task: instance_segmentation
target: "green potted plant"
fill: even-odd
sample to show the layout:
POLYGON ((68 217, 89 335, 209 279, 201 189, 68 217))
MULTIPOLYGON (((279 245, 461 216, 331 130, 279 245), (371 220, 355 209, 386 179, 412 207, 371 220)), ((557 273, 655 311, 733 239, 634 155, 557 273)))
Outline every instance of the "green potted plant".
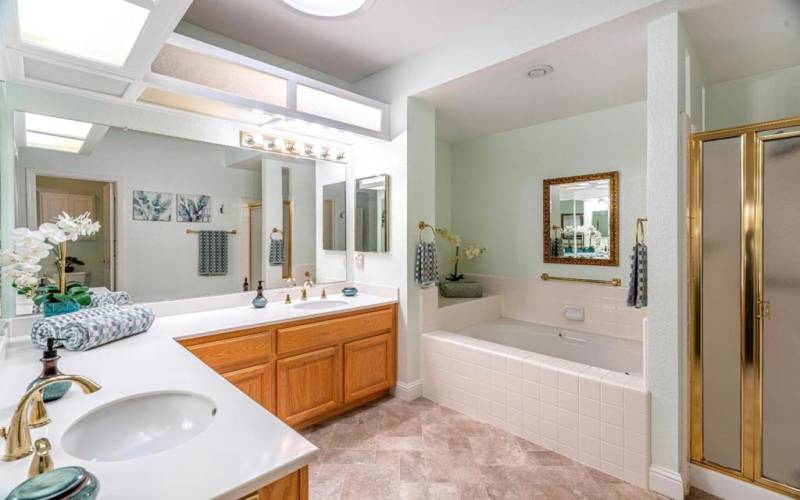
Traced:
POLYGON ((479 257, 487 250, 477 245, 469 245, 462 247, 462 241, 460 236, 453 234, 448 230, 444 228, 436 229, 436 234, 447 241, 454 249, 454 253, 450 260, 454 264, 453 272, 446 276, 445 281, 441 281, 439 285, 440 292, 443 297, 452 298, 479 298, 484 294, 480 283, 465 279, 463 274, 459 273, 459 264, 463 261, 469 261, 479 257))

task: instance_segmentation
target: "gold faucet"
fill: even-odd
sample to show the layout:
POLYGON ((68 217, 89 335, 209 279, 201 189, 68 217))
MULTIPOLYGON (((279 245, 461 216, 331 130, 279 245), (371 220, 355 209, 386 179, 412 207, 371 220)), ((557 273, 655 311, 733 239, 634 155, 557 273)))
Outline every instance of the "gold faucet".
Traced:
MULTIPOLYGON (((31 454, 33 450, 31 442, 30 425, 28 411, 32 401, 37 401, 41 397, 40 392, 46 387, 54 383, 70 381, 75 383, 82 388, 83 392, 87 394, 95 392, 102 387, 90 379, 77 375, 56 375, 40 381, 31 387, 20 399, 13 414, 8 428, 0 428, 0 436, 6 439, 5 453, 1 460, 8 462, 21 459, 31 454)), ((40 426, 48 421, 43 405, 35 405, 34 418, 40 426)))
POLYGON ((46 438, 41 438, 36 440, 34 444, 35 452, 34 456, 28 470, 28 478, 51 470, 55 467, 50 453, 52 447, 50 441, 46 438))
POLYGON ((308 299, 307 292, 307 290, 305 286, 304 285, 301 289, 301 300, 305 301, 306 300, 308 299))

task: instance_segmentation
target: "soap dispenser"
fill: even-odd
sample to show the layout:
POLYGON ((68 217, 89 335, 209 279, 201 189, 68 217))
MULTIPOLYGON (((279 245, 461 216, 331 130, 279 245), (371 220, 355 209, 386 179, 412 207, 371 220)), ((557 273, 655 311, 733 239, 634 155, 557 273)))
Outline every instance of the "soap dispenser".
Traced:
POLYGON ((268 300, 264 297, 263 292, 263 281, 259 281, 257 289, 257 296, 253 299, 252 303, 254 308, 264 308, 267 304, 268 300))
MULTIPOLYGON (((32 381, 28 388, 41 381, 61 374, 57 366, 58 361, 60 357, 55 347, 53 338, 46 338, 46 348, 40 361, 42 362, 42 371, 39 377, 32 381)), ((43 390, 43 398, 44 402, 49 402, 57 400, 64 396, 71 386, 72 382, 66 381, 48 385, 43 390)))

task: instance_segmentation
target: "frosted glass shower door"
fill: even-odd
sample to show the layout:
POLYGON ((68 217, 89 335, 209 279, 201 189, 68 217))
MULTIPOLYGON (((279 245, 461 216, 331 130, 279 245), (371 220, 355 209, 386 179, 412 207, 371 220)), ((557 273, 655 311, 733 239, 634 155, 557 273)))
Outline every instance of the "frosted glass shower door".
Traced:
POLYGON ((761 474, 764 478, 800 489, 800 363, 800 136, 768 140, 763 143, 763 239, 761 330, 762 359, 761 438, 761 474))

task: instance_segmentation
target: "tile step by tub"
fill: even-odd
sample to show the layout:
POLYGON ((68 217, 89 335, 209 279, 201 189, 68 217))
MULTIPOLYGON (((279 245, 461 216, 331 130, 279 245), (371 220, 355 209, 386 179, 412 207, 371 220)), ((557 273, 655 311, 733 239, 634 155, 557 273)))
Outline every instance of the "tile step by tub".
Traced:
POLYGON ((635 485, 646 488, 649 464, 649 394, 645 388, 642 378, 495 344, 489 345, 451 332, 431 332, 422 336, 422 369, 423 395, 430 400, 495 426, 635 485))

